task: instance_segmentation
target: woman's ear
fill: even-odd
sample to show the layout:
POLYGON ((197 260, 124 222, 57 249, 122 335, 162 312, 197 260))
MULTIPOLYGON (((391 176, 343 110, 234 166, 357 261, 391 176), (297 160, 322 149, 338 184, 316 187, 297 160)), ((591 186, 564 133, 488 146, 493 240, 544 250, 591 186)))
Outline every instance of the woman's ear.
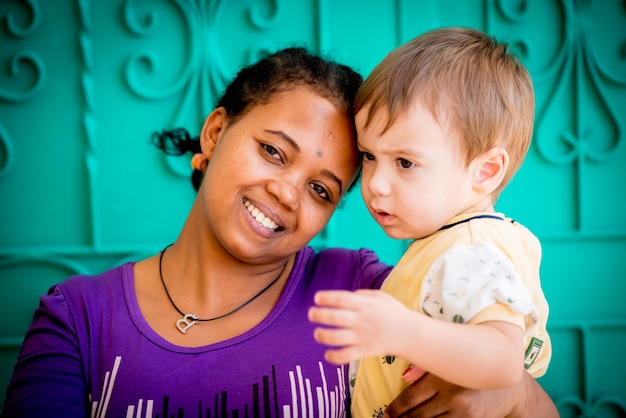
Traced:
POLYGON ((475 191, 482 194, 490 194, 500 186, 508 168, 509 162, 508 152, 503 147, 493 147, 476 158, 472 163, 474 174, 474 182, 473 186, 475 191))
POLYGON ((209 114, 204 123, 201 133, 200 142, 203 154, 209 160, 218 141, 228 124, 227 114, 224 107, 218 107, 209 114))

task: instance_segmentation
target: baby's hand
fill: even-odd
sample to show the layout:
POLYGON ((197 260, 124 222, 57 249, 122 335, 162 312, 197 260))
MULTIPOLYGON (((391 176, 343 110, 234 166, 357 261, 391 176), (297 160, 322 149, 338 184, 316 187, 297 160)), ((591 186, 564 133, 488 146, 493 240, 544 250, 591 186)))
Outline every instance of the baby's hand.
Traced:
POLYGON ((395 353, 402 343, 402 330, 410 311, 394 298, 385 292, 374 290, 359 290, 355 292, 343 291, 323 291, 317 292, 314 299, 317 306, 310 308, 308 317, 310 321, 326 326, 315 328, 314 337, 317 342, 335 347, 326 351, 325 358, 330 362, 337 364, 343 364, 359 358, 395 353))

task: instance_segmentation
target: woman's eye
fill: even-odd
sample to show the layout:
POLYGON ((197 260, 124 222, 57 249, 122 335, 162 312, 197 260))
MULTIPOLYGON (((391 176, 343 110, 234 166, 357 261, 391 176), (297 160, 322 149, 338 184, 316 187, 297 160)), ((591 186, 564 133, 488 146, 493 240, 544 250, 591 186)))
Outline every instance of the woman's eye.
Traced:
POLYGON ((261 146, 270 157, 279 161, 283 160, 282 159, 280 155, 280 154, 276 148, 270 145, 261 143, 261 146))
POLYGON ((311 188, 317 195, 326 200, 330 200, 329 194, 328 193, 326 189, 322 186, 318 184, 311 184, 310 186, 311 188))
POLYGON ((405 159, 401 158, 397 160, 399 161, 398 162, 399 166, 404 169, 409 169, 415 166, 415 164, 405 159))
POLYGON ((376 158, 370 153, 366 152, 362 152, 363 160, 366 161, 372 161, 376 158))

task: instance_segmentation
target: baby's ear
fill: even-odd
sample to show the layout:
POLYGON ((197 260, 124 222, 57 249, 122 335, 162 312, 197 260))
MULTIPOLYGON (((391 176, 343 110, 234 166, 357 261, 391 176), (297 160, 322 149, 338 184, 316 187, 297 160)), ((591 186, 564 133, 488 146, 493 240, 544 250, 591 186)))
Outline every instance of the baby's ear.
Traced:
POLYGON ((225 108, 221 107, 218 107, 210 113, 206 119, 202 129, 200 140, 202 151, 206 158, 210 159, 213 151, 222 133, 225 129, 227 125, 227 114, 225 108))
POLYGON ((496 190, 501 184, 509 164, 509 157, 507 151, 501 147, 493 147, 482 154, 473 160, 471 167, 474 177, 473 187, 476 192, 483 194, 489 194, 496 190))

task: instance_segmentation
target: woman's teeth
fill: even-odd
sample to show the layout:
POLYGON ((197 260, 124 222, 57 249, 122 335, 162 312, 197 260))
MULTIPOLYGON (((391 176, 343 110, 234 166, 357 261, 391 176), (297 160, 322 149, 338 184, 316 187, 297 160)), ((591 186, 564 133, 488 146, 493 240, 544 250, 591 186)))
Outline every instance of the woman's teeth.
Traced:
POLYGON ((266 228, 273 231, 277 229, 279 225, 278 225, 252 204, 248 200, 244 199, 244 204, 248 210, 250 214, 254 217, 257 222, 266 228))

